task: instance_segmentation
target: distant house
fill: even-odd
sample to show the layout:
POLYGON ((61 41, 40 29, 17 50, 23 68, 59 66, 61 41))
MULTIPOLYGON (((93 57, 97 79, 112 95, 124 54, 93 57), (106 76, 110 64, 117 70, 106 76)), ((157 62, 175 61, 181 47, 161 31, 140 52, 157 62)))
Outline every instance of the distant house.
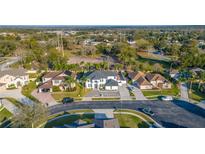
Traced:
POLYGON ((140 71, 136 72, 132 72, 128 73, 128 77, 132 80, 132 82, 137 84, 137 86, 141 89, 149 89, 158 88, 167 89, 171 88, 171 83, 168 82, 163 76, 159 74, 155 74, 149 73, 146 74, 140 71))
POLYGON ((195 75, 199 75, 201 72, 205 72, 205 70, 200 68, 192 68, 190 71, 195 75))
POLYGON ((65 90, 65 86, 64 82, 68 76, 72 76, 74 77, 72 73, 73 72, 67 71, 55 71, 53 72, 49 72, 43 75, 42 79, 42 83, 40 84, 38 88, 38 92, 53 92, 53 86, 58 86, 61 90, 65 90))
POLYGON ((177 78, 179 75, 179 71, 175 69, 172 69, 169 73, 169 75, 173 78, 177 78))
POLYGON ((121 73, 120 74, 114 71, 96 71, 89 73, 89 75, 87 76, 87 80, 85 84, 85 87, 91 89, 97 89, 114 90, 118 90, 118 86, 123 86, 121 85, 126 84, 126 81, 121 73))
POLYGON ((13 87, 16 88, 21 87, 27 84, 28 84, 29 80, 29 76, 26 72, 26 70, 22 69, 9 69, 11 70, 0 71, 0 89, 4 89, 13 87))

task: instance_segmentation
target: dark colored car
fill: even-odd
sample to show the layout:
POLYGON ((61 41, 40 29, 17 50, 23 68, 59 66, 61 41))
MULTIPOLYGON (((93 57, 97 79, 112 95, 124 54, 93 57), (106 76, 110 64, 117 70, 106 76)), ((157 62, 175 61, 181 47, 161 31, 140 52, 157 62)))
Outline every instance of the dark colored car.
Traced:
POLYGON ((146 107, 148 108, 143 108, 142 111, 146 114, 150 116, 154 116, 154 112, 152 112, 150 107, 146 107))
POLYGON ((65 99, 64 97, 62 101, 63 103, 64 104, 71 103, 75 100, 74 99, 69 97, 65 97, 65 99))

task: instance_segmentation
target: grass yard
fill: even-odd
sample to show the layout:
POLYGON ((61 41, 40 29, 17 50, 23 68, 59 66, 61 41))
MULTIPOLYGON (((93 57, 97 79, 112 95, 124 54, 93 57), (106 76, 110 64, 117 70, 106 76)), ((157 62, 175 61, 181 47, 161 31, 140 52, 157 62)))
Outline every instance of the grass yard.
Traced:
POLYGON ((76 90, 72 92, 53 92, 52 94, 53 98, 57 101, 63 101, 61 100, 65 97, 70 97, 75 99, 76 100, 81 100, 82 97, 88 94, 91 90, 82 88, 81 89, 78 85, 76 89, 76 90))
POLYGON ((133 110, 127 109, 117 109, 119 110, 115 110, 114 113, 117 113, 117 111, 119 115, 119 112, 124 112, 133 113, 138 115, 145 119, 145 120, 151 124, 155 123, 154 122, 154 120, 147 115, 141 112, 133 110))
POLYGON ((143 93, 145 97, 155 99, 153 98, 158 98, 158 96, 161 96, 164 95, 162 96, 166 95, 164 96, 168 95, 177 97, 179 95, 180 91, 178 87, 176 86, 178 85, 172 85, 172 89, 157 90, 142 90, 143 93))
POLYGON ((32 100, 36 101, 37 102, 39 101, 34 97, 30 94, 37 88, 35 81, 34 83, 34 81, 30 81, 28 85, 25 85, 22 89, 22 91, 21 91, 23 95, 31 99, 32 100))
POLYGON ((12 115, 12 113, 11 113, 5 108, 0 107, 0 123, 1 123, 5 121, 11 117, 12 115))
POLYGON ((64 126, 64 124, 71 124, 77 120, 81 119, 87 122, 88 123, 92 123, 94 119, 94 114, 85 114, 87 113, 84 114, 80 115, 82 114, 69 115, 69 114, 63 117, 52 121, 47 123, 45 126, 45 128, 49 128, 58 127, 64 126))
POLYGON ((116 114, 113 116, 118 119, 120 127, 123 128, 147 128, 149 127, 148 124, 143 121, 139 118, 132 115, 120 114, 116 114))
POLYGON ((198 89, 198 84, 197 83, 193 83, 192 88, 192 93, 189 93, 189 98, 195 101, 199 102, 203 100, 205 100, 205 94, 200 92, 198 89))

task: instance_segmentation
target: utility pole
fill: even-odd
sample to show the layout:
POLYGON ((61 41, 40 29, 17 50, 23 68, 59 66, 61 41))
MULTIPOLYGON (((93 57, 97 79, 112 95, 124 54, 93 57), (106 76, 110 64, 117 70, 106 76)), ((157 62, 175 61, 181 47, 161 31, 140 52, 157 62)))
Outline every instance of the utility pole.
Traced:
POLYGON ((59 32, 57 32, 57 47, 60 52, 62 52, 63 57, 64 57, 64 53, 63 42, 63 31, 59 32))

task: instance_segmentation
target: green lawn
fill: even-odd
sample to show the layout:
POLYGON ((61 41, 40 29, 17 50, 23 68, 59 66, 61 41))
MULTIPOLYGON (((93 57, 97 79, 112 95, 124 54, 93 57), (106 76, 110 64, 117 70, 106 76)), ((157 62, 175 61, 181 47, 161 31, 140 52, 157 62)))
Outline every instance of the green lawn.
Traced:
POLYGON ((31 94, 37 87, 35 82, 34 81, 30 81, 28 85, 25 85, 22 89, 22 94, 31 99, 32 100, 39 102, 38 101, 36 98, 31 95, 31 94))
MULTIPOLYGON (((129 109, 118 109, 120 110, 115 110, 114 113, 118 112, 124 112, 133 113, 138 115, 142 117, 148 122, 151 124, 155 123, 154 122, 154 120, 147 115, 141 112, 129 109)), ((119 114, 120 113, 118 113, 118 114, 119 114)))
POLYGON ((87 122, 88 123, 92 123, 94 119, 94 114, 85 114, 87 113, 84 114, 80 115, 82 114, 70 115, 68 114, 67 116, 63 117, 47 123, 45 126, 45 128, 50 128, 64 126, 64 124, 71 124, 77 120, 81 119, 87 122))
POLYGON ((163 96, 161 95, 165 96, 163 95, 168 95, 177 97, 179 95, 180 91, 178 87, 176 86, 178 85, 172 85, 172 89, 157 90, 142 90, 143 93, 145 97, 150 98, 157 98, 159 96, 163 96))
POLYGON ((205 100, 205 93, 201 93, 198 89, 198 84, 197 83, 193 83, 192 88, 192 93, 189 93, 189 98, 195 101, 199 102, 203 100, 205 100))
POLYGON ((53 98, 57 101, 63 101, 61 100, 65 97, 70 97, 75 99, 76 100, 81 100, 83 96, 87 95, 91 90, 79 87, 78 85, 76 89, 76 90, 72 92, 53 92, 52 94, 53 98))
POLYGON ((149 127, 148 124, 143 121, 139 118, 132 115, 120 114, 116 114, 113 116, 118 119, 120 127, 123 128, 147 128, 149 127))
POLYGON ((5 108, 2 109, 1 107, 0 112, 0 123, 4 122, 5 121, 12 116, 12 113, 11 113, 5 108))
POLYGON ((170 68, 171 63, 169 62, 171 61, 167 61, 158 59, 154 59, 150 57, 146 57, 141 55, 138 56, 140 57, 136 60, 143 63, 146 62, 147 62, 151 65, 153 65, 157 63, 162 65, 164 69, 165 68, 170 68))

